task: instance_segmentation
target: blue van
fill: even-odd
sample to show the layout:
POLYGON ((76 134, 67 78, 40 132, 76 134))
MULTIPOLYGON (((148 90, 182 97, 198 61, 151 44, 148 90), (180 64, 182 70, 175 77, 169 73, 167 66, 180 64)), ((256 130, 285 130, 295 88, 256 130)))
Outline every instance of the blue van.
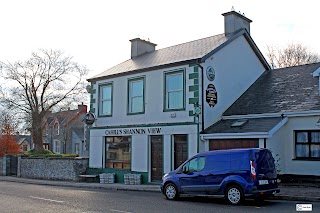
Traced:
POLYGON ((263 201, 267 196, 272 196, 280 191, 277 185, 277 175, 273 155, 268 149, 258 148, 249 148, 247 149, 235 149, 211 151, 197 154, 182 164, 175 170, 163 176, 161 186, 161 190, 168 200, 173 200, 184 194, 201 195, 201 194, 210 195, 224 195, 227 201, 231 204, 239 204, 247 196, 252 196, 258 201, 263 201))

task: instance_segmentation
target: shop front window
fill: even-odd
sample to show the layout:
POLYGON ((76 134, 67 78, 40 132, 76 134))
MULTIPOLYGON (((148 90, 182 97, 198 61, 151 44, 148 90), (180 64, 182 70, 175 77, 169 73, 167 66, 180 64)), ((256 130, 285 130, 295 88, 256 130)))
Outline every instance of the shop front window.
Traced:
POLYGON ((130 170, 131 166, 131 137, 127 136, 119 137, 109 137, 109 136, 105 138, 106 148, 106 163, 105 167, 108 168, 122 169, 126 170, 130 170))

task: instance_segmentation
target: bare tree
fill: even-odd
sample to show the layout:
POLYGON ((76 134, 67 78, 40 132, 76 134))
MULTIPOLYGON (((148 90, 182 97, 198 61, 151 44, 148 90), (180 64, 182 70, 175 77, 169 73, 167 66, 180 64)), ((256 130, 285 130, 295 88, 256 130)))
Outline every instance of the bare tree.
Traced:
POLYGON ((72 60, 72 57, 66 56, 60 51, 54 50, 44 50, 42 49, 37 52, 32 53, 31 58, 25 61, 20 61, 12 63, 8 63, 0 62, 1 71, 5 82, 1 89, 1 99, 2 104, 9 109, 13 109, 25 115, 25 119, 29 127, 35 147, 35 152, 43 152, 43 132, 45 127, 46 117, 47 113, 54 109, 70 106, 74 103, 79 103, 77 99, 81 98, 81 94, 85 94, 85 80, 84 78, 88 71, 85 66, 81 66, 72 60))
POLYGON ((296 44, 290 43, 292 44, 288 44, 285 48, 281 49, 274 46, 267 46, 267 54, 266 54, 269 62, 273 68, 281 68, 285 67, 301 65, 311 63, 319 62, 320 60, 320 56, 316 53, 311 52, 307 47, 302 45, 303 44, 296 44))

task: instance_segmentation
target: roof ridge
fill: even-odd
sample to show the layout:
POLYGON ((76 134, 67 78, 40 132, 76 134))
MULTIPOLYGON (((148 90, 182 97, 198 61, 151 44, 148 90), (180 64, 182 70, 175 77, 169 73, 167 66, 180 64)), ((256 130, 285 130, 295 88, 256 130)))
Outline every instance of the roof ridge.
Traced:
POLYGON ((213 37, 215 37, 220 36, 225 34, 223 33, 215 35, 211 36, 208 36, 203 38, 197 39, 191 41, 185 42, 178 44, 163 48, 156 50, 155 51, 161 50, 174 47, 187 44, 188 43, 190 43, 206 39, 213 37))
POLYGON ((290 68, 288 69, 292 68, 306 66, 314 65, 319 64, 320 67, 320 62, 315 62, 313 63, 304 64, 296 65, 292 66, 284 67, 273 69, 271 70, 277 70, 286 69, 290 68))

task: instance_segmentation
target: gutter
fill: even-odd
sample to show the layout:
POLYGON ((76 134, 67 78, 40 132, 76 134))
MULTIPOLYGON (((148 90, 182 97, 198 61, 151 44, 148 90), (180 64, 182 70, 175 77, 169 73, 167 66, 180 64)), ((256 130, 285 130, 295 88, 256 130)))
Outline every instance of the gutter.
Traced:
POLYGON ((263 138, 265 139, 270 138, 283 126, 288 122, 288 118, 286 117, 285 117, 276 125, 270 130, 267 132, 252 132, 234 133, 221 133, 205 134, 201 134, 201 140, 212 139, 231 139, 250 138, 263 138))
POLYGON ((199 64, 201 63, 197 63, 198 67, 199 66, 201 70, 201 90, 202 88, 201 95, 201 108, 202 108, 201 112, 202 110, 201 115, 201 132, 205 131, 204 130, 204 91, 203 93, 204 89, 204 69, 202 65, 199 64))
POLYGON ((277 117, 281 117, 279 116, 288 117, 297 117, 316 116, 320 116, 320 110, 308 110, 310 111, 305 111, 287 112, 270 113, 256 114, 239 115, 235 115, 223 116, 221 118, 226 120, 231 119, 235 119, 256 118, 260 118, 277 117))

